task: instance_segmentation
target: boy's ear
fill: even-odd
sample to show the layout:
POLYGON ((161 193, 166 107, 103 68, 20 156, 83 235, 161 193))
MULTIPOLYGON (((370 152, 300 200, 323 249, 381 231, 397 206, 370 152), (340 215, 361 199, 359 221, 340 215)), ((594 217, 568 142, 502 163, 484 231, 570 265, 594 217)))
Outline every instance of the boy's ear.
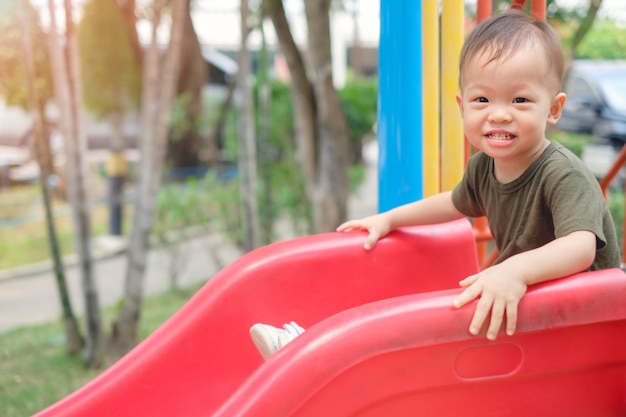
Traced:
POLYGON ((463 109, 462 92, 461 94, 460 92, 456 94, 456 100, 460 110, 460 114, 462 118, 463 116, 463 109))
POLYGON ((561 116, 563 109, 563 107, 566 101, 566 93, 560 92, 553 98, 552 103, 550 108, 550 112, 548 116, 547 123, 553 125, 557 123, 561 116))

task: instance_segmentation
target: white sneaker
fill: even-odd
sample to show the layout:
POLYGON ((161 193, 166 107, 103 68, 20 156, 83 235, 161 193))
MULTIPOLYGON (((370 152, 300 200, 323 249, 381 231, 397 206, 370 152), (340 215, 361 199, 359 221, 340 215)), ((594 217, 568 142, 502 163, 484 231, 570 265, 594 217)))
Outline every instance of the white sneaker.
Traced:
POLYGON ((259 323, 253 325, 250 329, 251 338, 264 359, 267 359, 277 351, 305 331, 305 330, 293 321, 284 325, 283 329, 268 325, 259 323))

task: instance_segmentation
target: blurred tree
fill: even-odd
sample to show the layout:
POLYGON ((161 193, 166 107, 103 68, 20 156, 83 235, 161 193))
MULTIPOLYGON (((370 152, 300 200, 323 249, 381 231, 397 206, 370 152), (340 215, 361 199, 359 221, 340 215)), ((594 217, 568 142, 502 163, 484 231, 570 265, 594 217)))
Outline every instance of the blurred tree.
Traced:
POLYGON ((28 107, 33 119, 33 125, 34 147, 36 159, 40 166, 39 175, 39 184, 44 204, 47 231, 51 257, 59 295, 68 353, 73 354, 79 351, 84 346, 84 340, 82 336, 72 307, 54 220, 53 211, 48 189, 48 182, 42 164, 44 144, 47 140, 44 118, 39 103, 38 91, 35 87, 37 83, 34 54, 34 45, 31 37, 32 15, 29 15, 30 3, 26 0, 21 0, 21 10, 19 22, 22 28, 22 45, 25 74, 25 82, 28 94, 28 107))
POLYGON ((137 19, 136 0, 126 0, 122 1, 115 1, 122 14, 125 26, 134 54, 135 59, 140 69, 142 69, 143 55, 143 49, 140 44, 137 29, 137 19))
POLYGON ((110 122, 111 134, 108 145, 110 152, 105 166, 109 182, 110 235, 122 235, 123 201, 123 186, 129 170, 123 152, 126 146, 123 128, 123 121, 128 112, 138 108, 141 84, 140 68, 133 45, 134 40, 125 23, 124 17, 115 0, 90 0, 84 5, 83 16, 78 27, 79 53, 83 83, 84 103, 87 109, 99 119, 106 119, 110 122))
POLYGON ((377 79, 373 78, 367 78, 357 77, 352 80, 349 80, 339 92, 340 99, 348 125, 350 134, 350 146, 351 164, 362 163, 362 152, 363 140, 367 134, 372 132, 372 129, 376 122, 377 116, 377 92, 378 90, 377 79))
POLYGON ((167 154, 167 162, 172 167, 193 167, 201 164, 200 155, 202 143, 198 125, 203 112, 202 105, 202 90, 208 80, 208 69, 207 64, 203 56, 201 46, 191 18, 190 7, 189 11, 184 18, 183 39, 181 55, 180 72, 177 83, 176 96, 185 98, 177 102, 182 108, 176 124, 171 131, 167 154))
MULTIPOLYGON (((575 58, 578 46, 583 40, 593 25, 603 0, 587 0, 573 6, 570 4, 560 5, 564 3, 557 0, 547 0, 546 7, 546 19, 560 32, 564 49, 564 54, 568 63, 575 58)), ((505 10, 511 4, 511 0, 494 0, 492 4, 495 13, 505 10)), ((527 12, 530 7, 530 1, 525 1, 525 8, 527 12)))
MULTIPOLYGON (((23 29, 18 13, 21 1, 12 0, 0 0, 0 31, 4 34, 0 39, 0 94, 5 101, 7 105, 28 109, 28 100, 26 74, 22 57, 21 40, 23 29)), ((53 91, 48 54, 46 47, 45 34, 40 24, 38 13, 28 2, 24 7, 33 46, 32 54, 34 67, 35 93, 37 100, 35 104, 37 112, 44 122, 44 135, 46 139, 40 144, 41 169, 43 170, 43 178, 49 179, 55 172, 54 162, 49 139, 51 129, 45 117, 45 108, 53 95, 53 91)), ((60 198, 64 197, 63 187, 52 188, 54 195, 60 198)), ((33 127, 22 140, 27 140, 33 136, 33 127)), ((28 144, 34 149, 34 141, 28 144)))
POLYGON ((78 256, 87 328, 84 353, 85 360, 88 366, 95 367, 101 365, 103 354, 102 330, 98 294, 93 275, 93 265, 90 246, 91 236, 90 207, 87 190, 86 139, 82 121, 82 86, 75 27, 72 17, 72 6, 70 0, 64 0, 65 22, 65 34, 63 44, 58 32, 56 20, 56 8, 53 0, 48 0, 48 9, 50 18, 49 45, 57 103, 61 114, 61 128, 63 133, 67 160, 68 186, 74 229, 75 245, 78 256))
POLYGON ((567 12, 562 12, 552 3, 548 10, 553 10, 552 15, 547 17, 554 25, 560 28, 568 27, 572 30, 569 35, 561 29, 561 34, 563 38, 564 52, 565 57, 568 64, 576 57, 576 51, 581 42, 583 41, 593 26, 598 12, 602 4, 602 0, 588 0, 586 7, 575 8, 567 12))
POLYGON ((281 49, 289 67, 292 84, 292 96, 296 129, 296 140, 298 147, 298 158, 303 170, 307 194, 313 208, 313 232, 332 232, 347 216, 349 150, 349 138, 345 120, 338 96, 333 84, 331 58, 329 13, 331 0, 305 0, 305 7, 308 30, 308 51, 311 64, 311 80, 303 57, 295 43, 281 0, 263 0, 263 6, 273 23, 281 49))
POLYGON ((82 18, 78 26, 77 34, 79 45, 80 68, 82 73, 84 102, 86 108, 98 118, 108 118, 113 128, 110 148, 117 149, 124 147, 124 138, 122 132, 122 119, 125 113, 138 108, 141 88, 140 68, 136 60, 131 38, 125 29, 124 18, 115 0, 90 0, 84 5, 82 18))
POLYGON ((257 167, 257 152, 255 128, 255 109, 253 95, 250 52, 247 45, 249 19, 248 0, 241 0, 240 6, 241 40, 239 55, 239 62, 238 83, 242 92, 241 115, 239 119, 239 138, 238 155, 239 177, 242 206, 244 231, 243 236, 243 251, 250 251, 260 246, 261 242, 258 204, 257 167))
POLYGON ((180 67, 180 61, 183 38, 183 22, 188 12, 189 0, 171 0, 171 13, 170 39, 165 55, 161 55, 156 35, 167 0, 155 0, 151 8, 151 42, 144 57, 142 85, 140 136, 140 152, 142 156, 139 168, 139 176, 134 205, 133 219, 128 251, 128 258, 123 305, 114 324, 113 345, 119 353, 125 353, 137 344, 137 334, 141 308, 143 284, 149 240, 155 218, 157 198, 161 182, 161 176, 167 145, 167 138, 171 113, 180 67))
MULTIPOLYGON (((256 74, 256 87, 255 91, 257 107, 256 118, 258 151, 259 179, 260 189, 258 207, 260 228, 260 243, 265 245, 273 242, 274 220, 274 214, 276 210, 274 194, 272 188, 272 174, 271 166, 272 162, 271 129, 272 86, 270 82, 269 71, 270 69, 266 35, 264 26, 265 20, 261 19, 255 19, 258 23, 258 29, 261 35, 261 47, 258 53, 258 64, 256 74)), ((262 15, 262 9, 258 6, 257 12, 262 15)))
POLYGON ((579 44, 575 54, 575 58, 580 59, 626 59, 626 28, 613 21, 607 19, 595 20, 593 27, 590 30, 585 38, 579 44))
POLYGON ((295 135, 297 147, 296 158, 301 167, 303 173, 307 198, 312 202, 315 189, 318 157, 315 99, 314 89, 308 77, 304 59, 295 42, 281 0, 263 0, 262 6, 265 12, 272 22, 279 42, 280 48, 287 62, 290 71, 291 87, 290 91, 293 103, 294 121, 296 129, 295 135))

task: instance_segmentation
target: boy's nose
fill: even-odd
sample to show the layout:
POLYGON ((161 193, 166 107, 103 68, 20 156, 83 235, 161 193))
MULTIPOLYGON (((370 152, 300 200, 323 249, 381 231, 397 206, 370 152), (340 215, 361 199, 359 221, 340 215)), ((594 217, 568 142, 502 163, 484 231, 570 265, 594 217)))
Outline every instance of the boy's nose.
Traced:
POLYGON ((511 113, 503 106, 494 106, 490 112, 488 117, 488 121, 492 123, 507 123, 511 122, 512 118, 511 113))

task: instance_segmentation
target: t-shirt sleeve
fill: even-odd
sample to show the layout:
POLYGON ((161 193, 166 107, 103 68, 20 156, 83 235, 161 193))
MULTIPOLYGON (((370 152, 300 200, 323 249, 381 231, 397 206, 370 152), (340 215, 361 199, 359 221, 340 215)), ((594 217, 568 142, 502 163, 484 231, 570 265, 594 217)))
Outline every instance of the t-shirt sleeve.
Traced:
POLYGON ((606 209, 605 202, 597 182, 593 177, 573 168, 559 170, 551 173, 550 186, 545 190, 553 220, 555 237, 559 238, 576 231, 587 230, 595 234, 597 238, 597 249, 603 248, 607 241, 603 229, 603 214, 606 209))

